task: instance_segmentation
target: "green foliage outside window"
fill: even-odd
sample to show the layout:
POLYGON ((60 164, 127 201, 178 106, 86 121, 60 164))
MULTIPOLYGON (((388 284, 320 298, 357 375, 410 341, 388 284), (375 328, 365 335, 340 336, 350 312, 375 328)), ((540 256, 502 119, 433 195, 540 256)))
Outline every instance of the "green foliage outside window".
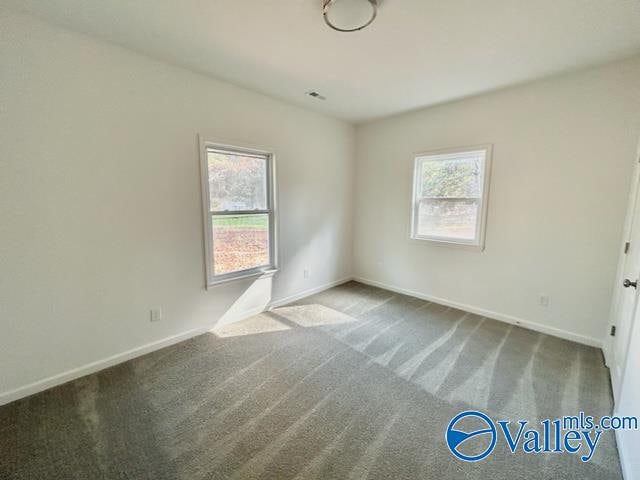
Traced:
POLYGON ((422 196, 429 197, 476 198, 480 196, 480 185, 481 171, 480 160, 476 159, 462 159, 460 160, 426 161, 422 163, 422 196))

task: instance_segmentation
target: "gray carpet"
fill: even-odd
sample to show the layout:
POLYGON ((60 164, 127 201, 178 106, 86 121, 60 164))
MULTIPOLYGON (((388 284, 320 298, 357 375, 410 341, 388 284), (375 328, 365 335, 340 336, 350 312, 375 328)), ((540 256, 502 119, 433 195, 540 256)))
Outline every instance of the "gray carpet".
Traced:
POLYGON ((497 419, 541 419, 583 411, 598 416, 611 413, 612 404, 608 373, 599 350, 353 282, 252 318, 0 408, 0 479, 17 479, 430 479, 621 478, 614 437, 606 433, 590 463, 582 463, 577 456, 565 454, 513 455, 500 442, 493 453, 481 462, 467 463, 454 458, 445 445, 444 432, 451 418, 462 410, 476 408, 497 419))

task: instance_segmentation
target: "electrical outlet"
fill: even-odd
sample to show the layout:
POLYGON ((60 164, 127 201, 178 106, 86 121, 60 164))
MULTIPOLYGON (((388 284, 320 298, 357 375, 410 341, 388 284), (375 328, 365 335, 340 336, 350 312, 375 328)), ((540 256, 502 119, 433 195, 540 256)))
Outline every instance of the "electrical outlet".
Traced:
POLYGON ((150 311, 150 321, 152 322, 156 322, 162 319, 162 311, 161 307, 152 307, 150 311))
POLYGON ((544 307, 548 307, 549 305, 549 296, 545 295, 541 295, 539 300, 540 306, 544 307))
POLYGON ((304 278, 307 279, 309 278, 309 271, 308 269, 304 269, 303 274, 304 278))

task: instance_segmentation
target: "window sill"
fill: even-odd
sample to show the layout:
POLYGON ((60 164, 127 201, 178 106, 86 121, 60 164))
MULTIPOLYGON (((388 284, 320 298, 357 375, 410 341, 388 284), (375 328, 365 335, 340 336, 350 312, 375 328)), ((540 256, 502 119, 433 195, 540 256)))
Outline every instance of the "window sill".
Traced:
POLYGON ((484 251, 485 246, 481 244, 474 244, 462 242, 458 242, 450 240, 441 240, 433 238, 423 237, 419 237, 410 237, 410 241, 421 242, 426 242, 435 246, 446 247, 450 247, 465 250, 480 252, 484 251))
POLYGON ((230 276, 229 277, 213 280, 214 281, 209 280, 206 287, 207 289, 218 286, 235 281, 240 280, 246 279, 254 277, 259 277, 259 279, 272 277, 280 270, 277 268, 268 268, 254 271, 240 272, 239 274, 230 276))

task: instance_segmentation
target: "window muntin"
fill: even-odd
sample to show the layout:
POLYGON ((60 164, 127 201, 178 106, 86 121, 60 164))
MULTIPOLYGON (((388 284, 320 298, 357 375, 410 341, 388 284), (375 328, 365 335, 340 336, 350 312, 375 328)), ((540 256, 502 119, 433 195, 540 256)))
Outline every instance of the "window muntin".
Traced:
POLYGON ((203 146, 203 180, 207 253, 207 281, 209 285, 224 281, 272 270, 276 268, 275 241, 275 224, 273 182, 273 155, 269 153, 219 145, 210 144, 205 142, 203 146))
POLYGON ((412 227, 412 238, 447 243, 482 247, 484 239, 484 227, 486 216, 486 203, 491 147, 468 148, 421 154, 415 158, 412 227))

